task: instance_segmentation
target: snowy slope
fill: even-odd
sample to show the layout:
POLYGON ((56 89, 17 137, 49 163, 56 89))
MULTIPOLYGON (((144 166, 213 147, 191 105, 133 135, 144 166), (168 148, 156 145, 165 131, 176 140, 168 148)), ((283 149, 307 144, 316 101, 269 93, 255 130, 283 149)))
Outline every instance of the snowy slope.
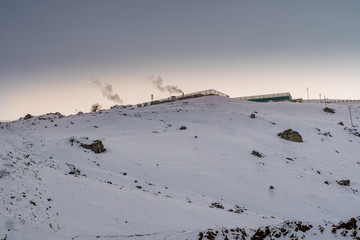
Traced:
MULTIPOLYGON (((263 226, 277 226, 287 220, 322 224, 326 221, 337 222, 360 216, 360 137, 356 136, 348 115, 348 105, 351 104, 354 124, 359 124, 360 102, 327 104, 337 112, 330 114, 323 112, 323 103, 254 103, 213 96, 134 109, 118 107, 100 112, 64 117, 56 113, 0 125, 0 239, 113 239, 198 239, 198 233, 210 228, 215 229, 242 227, 251 230, 263 226), (298 132, 303 136, 304 143, 291 142, 280 138, 276 134, 290 128, 298 132), (76 141, 89 144, 94 140, 102 140, 107 152, 97 154, 80 146, 76 141), (336 183, 341 180, 350 180, 350 186, 342 186, 336 183), (250 153, 255 149, 265 157, 259 158, 250 153), (224 208, 211 208, 212 203, 220 203, 224 208), (256 118, 248 117, 255 112, 256 118), (68 174, 77 169, 76 174, 68 174), (339 125, 340 120, 345 126, 339 125)), ((323 239, 336 239, 342 235, 326 233, 323 239)), ((307 239, 321 239, 312 237, 308 234, 307 239)))

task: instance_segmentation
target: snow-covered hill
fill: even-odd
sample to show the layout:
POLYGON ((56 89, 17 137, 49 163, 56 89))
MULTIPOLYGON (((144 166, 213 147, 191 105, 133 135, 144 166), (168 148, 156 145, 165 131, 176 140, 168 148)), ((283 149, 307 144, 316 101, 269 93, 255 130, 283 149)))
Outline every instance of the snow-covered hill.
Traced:
POLYGON ((98 112, 64 117, 59 114, 50 114, 0 125, 0 239, 172 239, 237 239, 263 239, 275 235, 281 239, 300 239, 303 235, 308 239, 355 239, 360 236, 353 228, 360 228, 360 198, 360 138, 356 128, 351 126, 348 105, 351 104, 354 124, 360 124, 360 103, 332 103, 327 106, 335 110, 334 114, 325 113, 323 103, 255 103, 214 96, 205 97, 140 108, 130 108, 116 107, 98 112), (304 142, 293 142, 282 139, 277 134, 291 128, 301 134, 304 142), (101 140, 106 150, 98 155, 80 144, 90 144, 95 140, 101 140), (338 185, 341 180, 350 180, 350 186, 338 185), (260 153, 262 157, 252 155, 253 151, 260 153), (348 225, 338 225, 340 221, 348 222, 348 225))

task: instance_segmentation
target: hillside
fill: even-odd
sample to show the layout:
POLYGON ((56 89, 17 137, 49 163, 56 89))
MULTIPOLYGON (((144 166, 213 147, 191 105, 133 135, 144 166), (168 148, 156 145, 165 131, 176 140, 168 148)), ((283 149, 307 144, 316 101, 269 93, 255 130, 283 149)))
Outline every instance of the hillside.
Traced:
POLYGON ((360 228, 360 202, 360 139, 357 127, 351 127, 347 105, 351 104, 354 124, 360 124, 360 103, 332 103, 327 106, 335 110, 334 114, 324 112, 322 103, 313 102, 295 103, 257 103, 235 100, 224 97, 210 96, 140 108, 124 108, 120 106, 98 112, 64 117, 60 114, 50 114, 0 125, 0 239, 74 239, 78 240, 99 239, 236 239, 236 233, 244 239, 265 239, 261 234, 254 235, 259 227, 265 232, 266 226, 276 231, 286 227, 287 236, 279 235, 279 239, 295 239, 303 236, 307 239, 355 239, 360 236, 350 225, 345 236, 344 227, 332 234, 333 225, 351 220, 355 228, 360 228), (291 142, 276 136, 288 128, 301 133, 303 142, 291 142), (96 154, 90 149, 82 148, 80 144, 90 144, 95 140, 101 140, 106 151, 96 154), (341 180, 350 180, 350 186, 338 185, 341 180), (295 227, 310 225, 312 229, 304 231, 295 227), (255 149, 262 157, 251 154, 255 149))

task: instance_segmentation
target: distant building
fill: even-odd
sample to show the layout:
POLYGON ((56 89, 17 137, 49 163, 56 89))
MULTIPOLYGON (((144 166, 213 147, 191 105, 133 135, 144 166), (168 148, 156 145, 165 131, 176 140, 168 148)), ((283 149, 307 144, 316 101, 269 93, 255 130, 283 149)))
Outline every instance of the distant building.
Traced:
POLYGON ((292 99, 292 97, 289 92, 285 92, 287 93, 281 93, 271 94, 261 95, 249 96, 233 98, 236 99, 241 100, 245 100, 259 102, 278 101, 291 101, 292 99))
POLYGON ((210 89, 202 91, 186 94, 182 93, 181 95, 177 96, 172 96, 168 98, 160 99, 149 102, 142 103, 134 105, 131 106, 135 107, 142 107, 159 104, 163 103, 172 102, 178 100, 196 98, 206 96, 220 96, 229 97, 229 95, 223 93, 213 89, 210 89))

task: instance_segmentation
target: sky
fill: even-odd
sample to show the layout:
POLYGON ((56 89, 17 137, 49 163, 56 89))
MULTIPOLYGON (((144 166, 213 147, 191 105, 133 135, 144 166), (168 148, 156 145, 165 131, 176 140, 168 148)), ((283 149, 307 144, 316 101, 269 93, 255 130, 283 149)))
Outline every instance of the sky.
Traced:
POLYGON ((179 1, 157 0, 31 0, 1 0, 0 5, 0 120, 14 120, 27 114, 38 115, 50 112, 60 112, 67 115, 80 111, 89 112, 93 103, 100 103, 104 109, 119 103, 104 97, 101 87, 110 86, 113 96, 117 94, 124 104, 133 104, 150 101, 152 93, 155 99, 168 97, 170 93, 159 91, 152 82, 160 76, 164 85, 176 85, 186 94, 212 88, 234 97, 271 93, 290 92, 293 98, 307 98, 307 87, 311 98, 318 98, 320 93, 330 99, 360 99, 360 0, 308 0, 300 1, 278 0, 227 0, 223 1, 207 0, 185 0, 179 1))

